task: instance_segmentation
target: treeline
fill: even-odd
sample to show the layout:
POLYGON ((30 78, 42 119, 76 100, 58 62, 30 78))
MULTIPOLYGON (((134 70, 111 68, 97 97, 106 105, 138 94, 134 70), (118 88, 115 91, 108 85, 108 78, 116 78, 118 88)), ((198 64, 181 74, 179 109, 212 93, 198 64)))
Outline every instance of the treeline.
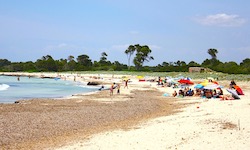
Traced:
POLYGON ((143 66, 144 61, 154 60, 152 56, 150 56, 151 51, 148 46, 131 45, 124 53, 128 56, 128 65, 120 63, 119 61, 110 62, 107 58, 108 54, 105 52, 101 53, 100 60, 98 61, 92 61, 89 56, 85 54, 77 56, 76 59, 74 56, 70 56, 66 59, 62 58, 58 60, 54 60, 52 56, 48 55, 36 60, 35 62, 30 61, 26 62, 12 62, 6 59, 0 59, 0 71, 3 72, 52 72, 75 71, 138 71, 161 72, 188 72, 189 67, 202 67, 209 68, 215 71, 224 73, 233 74, 250 74, 250 58, 245 59, 239 64, 232 61, 223 63, 216 58, 216 54, 219 52, 215 49, 209 49, 208 53, 213 58, 204 60, 201 64, 194 61, 188 63, 179 60, 175 62, 164 62, 155 66, 143 66), (130 66, 130 60, 133 55, 134 57, 133 62, 134 66, 130 66))

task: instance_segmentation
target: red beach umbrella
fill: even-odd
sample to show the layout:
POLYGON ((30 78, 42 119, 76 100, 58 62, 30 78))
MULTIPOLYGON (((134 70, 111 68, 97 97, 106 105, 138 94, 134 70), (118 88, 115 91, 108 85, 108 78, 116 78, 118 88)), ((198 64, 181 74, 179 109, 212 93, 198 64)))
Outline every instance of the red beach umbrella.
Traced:
POLYGON ((191 81, 186 79, 180 79, 178 82, 181 84, 186 84, 193 85, 195 83, 191 81))

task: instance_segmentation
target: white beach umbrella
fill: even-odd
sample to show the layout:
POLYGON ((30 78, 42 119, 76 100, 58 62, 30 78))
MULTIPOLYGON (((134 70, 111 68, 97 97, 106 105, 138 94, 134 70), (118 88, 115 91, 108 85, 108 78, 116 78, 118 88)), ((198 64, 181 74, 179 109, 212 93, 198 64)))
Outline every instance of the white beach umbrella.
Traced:
POLYGON ((214 89, 221 88, 221 86, 217 84, 213 83, 208 83, 207 85, 202 88, 206 89, 210 89, 213 90, 214 89))

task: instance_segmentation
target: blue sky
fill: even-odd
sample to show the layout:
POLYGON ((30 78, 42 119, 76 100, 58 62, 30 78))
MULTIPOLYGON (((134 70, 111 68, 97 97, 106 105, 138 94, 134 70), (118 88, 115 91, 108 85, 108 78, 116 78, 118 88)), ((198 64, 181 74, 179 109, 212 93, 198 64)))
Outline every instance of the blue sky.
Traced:
POLYGON ((70 55, 76 57, 83 54, 87 54, 92 60, 99 60, 102 52, 106 52, 109 60, 113 62, 117 60, 123 63, 127 63, 127 57, 124 53, 128 46, 136 44, 147 45, 152 49, 152 56, 156 59, 144 65, 156 65, 164 62, 175 62, 179 60, 189 63, 191 61, 201 63, 206 59, 210 57, 206 51, 210 48, 216 48, 218 51, 217 58, 223 62, 234 61, 238 63, 247 58, 250 58, 250 8, 250 1, 242 0, 172 0, 82 0, 0 0, 0 59, 7 59, 13 62, 26 61, 35 61, 46 55, 50 55, 55 59, 66 58, 70 55))

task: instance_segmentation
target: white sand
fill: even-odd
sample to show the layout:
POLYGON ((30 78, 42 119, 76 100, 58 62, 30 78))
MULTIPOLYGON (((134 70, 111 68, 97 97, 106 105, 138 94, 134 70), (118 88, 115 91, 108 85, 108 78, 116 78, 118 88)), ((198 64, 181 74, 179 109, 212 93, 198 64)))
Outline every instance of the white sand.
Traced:
MULTIPOLYGON (((201 102, 183 109, 183 112, 173 115, 154 119, 139 125, 127 131, 119 130, 101 133, 93 136, 88 141, 76 141, 76 142, 66 146, 58 148, 58 150, 70 150, 77 149, 91 150, 130 149, 147 149, 152 150, 181 149, 185 150, 190 149, 194 149, 198 150, 203 149, 209 149, 220 150, 224 149, 237 150, 237 149, 244 150, 250 149, 250 100, 250 91, 246 89, 243 89, 245 95, 241 96, 241 100, 233 100, 221 101, 218 99, 214 99, 190 98, 190 100, 176 99, 180 102, 201 102)), ((174 90, 170 88, 164 88, 158 87, 158 89, 171 93, 174 90)), ((152 86, 151 83, 135 83, 138 84, 143 84, 143 86, 152 86)), ((246 82, 241 84, 247 85, 249 83, 246 82)))

